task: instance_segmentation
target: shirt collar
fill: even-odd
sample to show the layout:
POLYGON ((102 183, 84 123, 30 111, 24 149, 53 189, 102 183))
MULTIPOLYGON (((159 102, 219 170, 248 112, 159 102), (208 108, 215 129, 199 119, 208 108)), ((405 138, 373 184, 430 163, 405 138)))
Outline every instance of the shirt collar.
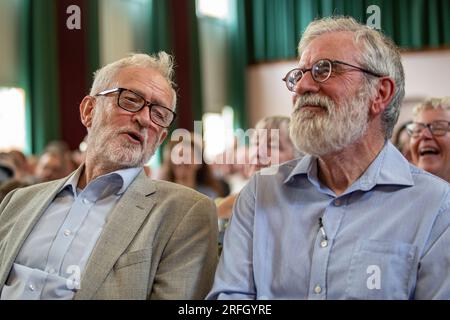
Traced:
MULTIPOLYGON (((117 195, 122 195, 126 190, 142 169, 142 167, 136 167, 134 168, 129 168, 117 170, 104 175, 98 177, 89 183, 85 188, 85 189, 89 187, 93 182, 101 180, 107 182, 115 183, 117 185, 116 190, 119 189, 118 191, 114 192, 117 195)), ((71 193, 77 196, 77 187, 80 176, 84 169, 84 163, 78 169, 71 174, 65 184, 62 186, 61 191, 68 189, 73 192, 71 193)))
MULTIPOLYGON (((376 185, 387 185, 410 186, 415 185, 410 170, 410 164, 392 144, 388 140, 378 155, 359 179, 357 179, 349 189, 344 193, 348 193, 357 190, 367 191, 371 189, 376 185)), ((309 181, 317 187, 320 185, 317 173, 317 157, 307 155, 298 163, 284 181, 285 184, 291 182, 296 178, 302 176, 308 178, 309 181)))

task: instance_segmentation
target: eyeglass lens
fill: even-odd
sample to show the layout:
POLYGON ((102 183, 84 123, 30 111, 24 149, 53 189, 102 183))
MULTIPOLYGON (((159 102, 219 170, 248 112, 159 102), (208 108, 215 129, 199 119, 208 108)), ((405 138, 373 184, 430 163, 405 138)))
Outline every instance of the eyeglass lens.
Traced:
MULTIPOLYGON (((327 80, 330 76, 332 71, 332 63, 327 60, 319 60, 312 66, 311 71, 312 76, 315 81, 319 82, 323 82, 327 80)), ((291 70, 286 78, 286 85, 290 91, 294 91, 294 88, 297 83, 303 76, 305 72, 309 71, 309 70, 302 71, 301 69, 295 69, 291 70)))
POLYGON ((436 136, 440 136, 445 135, 449 128, 449 123, 446 121, 437 121, 428 124, 418 123, 412 123, 408 126, 408 130, 411 136, 416 137, 420 135, 422 131, 428 127, 432 134, 436 136))
MULTIPOLYGON (((119 96, 119 106, 126 110, 132 112, 136 112, 140 110, 146 103, 145 99, 128 90, 123 90, 119 96)), ((168 109, 162 106, 156 105, 151 105, 150 110, 150 117, 152 121, 161 126, 166 127, 170 126, 174 118, 174 114, 168 109)))

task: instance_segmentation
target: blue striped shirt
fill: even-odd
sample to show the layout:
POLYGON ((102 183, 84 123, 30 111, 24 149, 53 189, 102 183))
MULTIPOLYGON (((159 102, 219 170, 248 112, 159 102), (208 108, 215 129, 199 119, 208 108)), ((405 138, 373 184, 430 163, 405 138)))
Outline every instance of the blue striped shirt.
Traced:
POLYGON ((69 178, 32 230, 18 254, 1 294, 1 300, 14 299, 72 299, 79 286, 83 270, 107 220, 108 216, 123 194, 142 168, 132 168, 119 170, 96 178, 87 185, 83 190, 77 189, 78 180, 82 171, 81 167, 69 178))
POLYGON ((391 143, 387 142, 382 150, 364 173, 343 194, 338 196, 318 180, 317 158, 309 156, 280 165, 275 175, 256 174, 240 194, 234 208, 231 222, 225 234, 224 246, 213 287, 207 298, 216 299, 450 299, 450 208, 449 183, 409 164, 391 143))

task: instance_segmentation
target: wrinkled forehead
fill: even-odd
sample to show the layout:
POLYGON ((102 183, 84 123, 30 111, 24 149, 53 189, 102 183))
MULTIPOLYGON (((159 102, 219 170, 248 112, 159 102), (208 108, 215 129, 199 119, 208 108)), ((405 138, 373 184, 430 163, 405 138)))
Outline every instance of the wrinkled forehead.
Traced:
POLYGON ((129 89, 139 94, 149 101, 156 97, 160 100, 164 99, 169 101, 168 105, 171 106, 172 104, 174 92, 168 80, 157 69, 149 67, 127 67, 119 70, 115 76, 115 81, 118 87, 129 89))
POLYGON ((341 60, 347 62, 355 62, 360 52, 360 50, 355 41, 355 36, 354 32, 344 31, 338 32, 331 32, 320 35, 312 40, 304 49, 300 54, 299 66, 302 67, 309 66, 318 60, 322 59, 341 60))

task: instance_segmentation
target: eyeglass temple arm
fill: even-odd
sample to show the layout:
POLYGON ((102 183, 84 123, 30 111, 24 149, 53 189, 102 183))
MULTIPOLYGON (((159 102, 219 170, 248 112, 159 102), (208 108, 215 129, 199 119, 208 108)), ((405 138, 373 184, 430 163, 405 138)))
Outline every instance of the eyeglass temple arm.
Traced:
POLYGON ((373 76, 379 77, 383 77, 384 75, 379 74, 363 68, 356 66, 340 61, 333 61, 331 62, 342 64, 351 67, 355 68, 361 71, 369 74, 373 76))
POLYGON ((96 94, 96 96, 102 95, 106 95, 110 93, 119 91, 121 89, 119 88, 114 88, 109 90, 103 91, 101 92, 96 94))

